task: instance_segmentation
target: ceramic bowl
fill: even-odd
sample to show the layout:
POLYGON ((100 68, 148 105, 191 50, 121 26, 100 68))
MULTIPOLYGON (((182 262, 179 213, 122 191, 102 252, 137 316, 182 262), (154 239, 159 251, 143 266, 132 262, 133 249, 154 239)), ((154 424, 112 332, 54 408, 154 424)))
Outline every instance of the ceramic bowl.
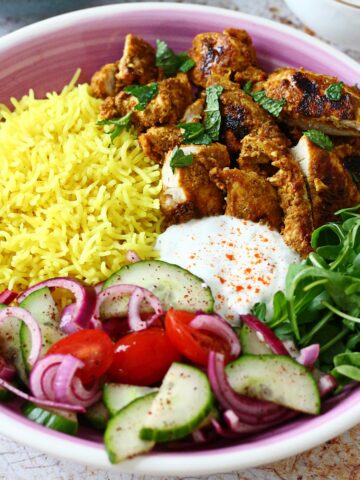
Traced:
MULTIPOLYGON (((143 37, 153 44, 157 38, 165 39, 171 47, 179 51, 189 48, 193 36, 203 31, 220 31, 229 27, 244 28, 252 35, 262 67, 269 70, 281 65, 302 66, 317 72, 335 75, 351 85, 360 79, 360 65, 335 49, 305 34, 267 20, 227 10, 185 4, 141 3, 107 6, 75 12, 40 22, 3 37, 0 43, 0 102, 8 102, 11 96, 19 97, 33 87, 38 96, 43 96, 48 90, 60 90, 72 77, 77 67, 82 67, 81 81, 88 81, 95 70, 105 63, 114 61, 120 57, 124 36, 130 32, 143 37)), ((198 475, 242 469, 279 460, 311 448, 336 436, 360 422, 360 389, 350 393, 321 416, 294 421, 271 431, 228 445, 188 452, 155 452, 149 455, 137 458, 117 466, 110 465, 100 437, 88 430, 82 430, 78 437, 71 437, 39 426, 19 415, 18 403, 0 406, 0 433, 22 443, 53 455, 95 467, 135 473, 141 475, 198 475)))
POLYGON ((317 34, 325 39, 349 49, 360 50, 360 0, 285 0, 289 7, 303 23, 309 27, 317 34))

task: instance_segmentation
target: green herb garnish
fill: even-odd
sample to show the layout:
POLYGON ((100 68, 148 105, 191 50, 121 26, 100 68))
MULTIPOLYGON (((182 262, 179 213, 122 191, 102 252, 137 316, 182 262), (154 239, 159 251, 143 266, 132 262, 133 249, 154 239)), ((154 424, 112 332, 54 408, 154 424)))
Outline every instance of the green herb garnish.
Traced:
POLYGON ((204 124, 205 130, 207 134, 213 141, 219 141, 221 122, 221 116, 220 109, 219 98, 224 89, 222 86, 214 85, 206 88, 206 103, 204 124))
POLYGON ((113 125, 114 127, 111 131, 107 132, 110 136, 111 142, 113 142, 116 137, 125 129, 129 129, 131 125, 131 122, 132 112, 130 112, 124 116, 120 118, 116 118, 105 120, 100 120, 95 123, 98 125, 113 125))
POLYGON ((211 137, 206 133, 204 125, 200 123, 180 123, 176 127, 183 129, 183 143, 188 144, 196 144, 198 145, 203 144, 207 145, 212 143, 211 137))
POLYGON ((244 84, 243 89, 243 91, 249 95, 252 95, 252 91, 253 83, 252 81, 248 81, 244 84))
POLYGON ((341 210, 337 214, 339 221, 324 225, 314 231, 311 243, 314 251, 300 264, 290 266, 286 278, 285 294, 279 291, 273 298, 274 314, 265 321, 264 304, 257 304, 253 310, 283 340, 291 338, 299 349, 314 343, 320 343, 320 353, 318 366, 322 371, 331 372, 336 378, 340 386, 355 380, 360 382, 360 212, 360 205, 341 210))
POLYGON ((325 94, 328 99, 334 101, 338 101, 341 99, 344 83, 342 82, 338 82, 331 85, 326 89, 325 94))
POLYGON ((148 103, 158 94, 158 83, 153 83, 149 85, 130 85, 125 87, 124 90, 125 92, 134 96, 137 98, 139 103, 135 106, 135 110, 143 111, 148 103))
POLYGON ((281 99, 281 100, 269 98, 264 90, 262 90, 251 94, 255 102, 259 104, 263 108, 270 113, 276 117, 279 116, 283 108, 286 103, 286 99, 281 99))
POLYGON ((193 162, 193 154, 190 154, 186 155, 183 150, 178 147, 175 147, 172 153, 170 160, 170 166, 174 174, 175 168, 181 168, 189 166, 191 166, 193 162))
POLYGON ((162 68, 167 78, 174 75, 179 71, 186 73, 195 66, 194 60, 189 57, 185 51, 177 55, 163 40, 157 40, 156 61, 156 66, 162 68))
POLYGON ((333 143, 330 137, 324 133, 318 130, 312 129, 311 129, 304 132, 304 135, 308 137, 312 142, 321 148, 328 151, 331 151, 333 147, 333 143))

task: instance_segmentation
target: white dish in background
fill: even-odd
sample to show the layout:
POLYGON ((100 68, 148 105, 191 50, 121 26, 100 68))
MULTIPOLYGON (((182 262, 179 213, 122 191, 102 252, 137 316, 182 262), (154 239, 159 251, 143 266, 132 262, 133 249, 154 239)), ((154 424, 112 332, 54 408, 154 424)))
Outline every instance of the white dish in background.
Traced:
POLYGON ((288 6, 302 22, 313 30, 318 35, 325 39, 347 48, 360 51, 360 0, 285 0, 288 6))

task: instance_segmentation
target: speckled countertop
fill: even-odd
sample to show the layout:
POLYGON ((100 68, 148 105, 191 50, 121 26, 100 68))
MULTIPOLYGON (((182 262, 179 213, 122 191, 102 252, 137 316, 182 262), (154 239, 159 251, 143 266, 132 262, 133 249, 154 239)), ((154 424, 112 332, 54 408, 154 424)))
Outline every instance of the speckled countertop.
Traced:
MULTIPOLYGON (((274 464, 241 472, 235 472, 210 476, 207 480, 360 480, 360 425, 345 434, 331 441, 305 453, 274 464)), ((137 480, 141 479, 132 475, 110 473, 96 470, 45 455, 0 436, 0 480, 137 480)), ((0 0, 0 36, 26 25, 48 17, 76 9, 119 2, 114 1, 58 0, 0 0)), ((282 0, 197 0, 192 3, 215 5, 261 16, 302 29, 310 33, 288 9, 282 0)), ((346 52, 360 62, 360 52, 346 51, 346 52)), ((156 480, 151 477, 142 477, 141 480, 156 480)), ((165 480, 178 480, 167 476, 165 480)))

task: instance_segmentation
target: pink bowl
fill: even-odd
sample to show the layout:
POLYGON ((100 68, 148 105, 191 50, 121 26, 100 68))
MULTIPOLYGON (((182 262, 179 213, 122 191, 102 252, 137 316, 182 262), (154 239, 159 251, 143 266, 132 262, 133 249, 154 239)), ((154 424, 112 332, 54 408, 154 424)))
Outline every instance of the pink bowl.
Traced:
MULTIPOLYGON (((20 97, 33 87, 38 96, 43 96, 48 90, 60 90, 71 78, 78 66, 82 68, 81 80, 88 81, 92 73, 101 65, 119 58, 121 54, 123 38, 128 33, 138 34, 153 43, 158 38, 164 39, 176 50, 188 49, 193 35, 205 31, 219 31, 229 27, 246 28, 253 38, 262 66, 268 70, 281 65, 302 66, 320 73, 336 75, 346 83, 353 84, 360 79, 360 66, 344 54, 309 36, 279 24, 252 16, 220 9, 190 5, 145 3, 141 4, 114 5, 79 11, 50 19, 22 29, 2 38, 0 44, 0 102, 8 103, 10 96, 20 97)), ((181 453, 156 453, 127 462, 119 466, 110 466, 100 438, 84 430, 78 439, 46 429, 23 418, 18 412, 16 404, 8 406, 0 406, 0 433, 45 452, 96 467, 143 474, 177 475, 204 474, 247 468, 281 459, 298 453, 330 439, 360 422, 360 388, 350 393, 325 413, 316 418, 295 421, 272 431, 232 445, 214 449, 181 453)))

